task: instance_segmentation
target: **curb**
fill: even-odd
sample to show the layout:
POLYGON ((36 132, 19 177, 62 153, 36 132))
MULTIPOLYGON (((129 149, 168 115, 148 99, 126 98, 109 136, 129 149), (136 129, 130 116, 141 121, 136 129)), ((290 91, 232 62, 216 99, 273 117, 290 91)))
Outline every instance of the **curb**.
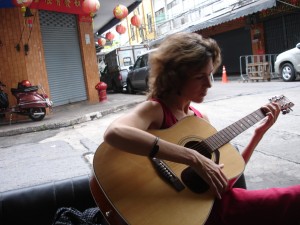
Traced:
POLYGON ((74 126, 74 125, 94 120, 99 119, 110 114, 114 113, 131 108, 138 104, 142 102, 143 101, 137 101, 131 103, 114 107, 101 111, 97 111, 85 114, 69 120, 65 120, 62 122, 56 122, 45 124, 29 126, 30 127, 15 128, 5 131, 0 131, 0 137, 19 135, 25 133, 40 132, 38 131, 52 130, 65 127, 74 126))

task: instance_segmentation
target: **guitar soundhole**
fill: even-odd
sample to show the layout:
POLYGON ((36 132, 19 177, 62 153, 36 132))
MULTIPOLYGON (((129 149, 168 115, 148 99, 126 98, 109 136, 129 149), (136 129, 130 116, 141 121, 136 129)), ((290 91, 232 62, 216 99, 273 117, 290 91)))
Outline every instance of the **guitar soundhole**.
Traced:
MULTIPOLYGON (((202 193, 206 192, 209 188, 209 185, 194 171, 191 167, 187 167, 186 169, 182 171, 181 176, 181 178, 185 185, 192 191, 196 193, 202 193)), ((186 147, 197 150, 199 152, 206 157, 211 159, 212 155, 207 148, 208 148, 204 142, 192 141, 191 141, 184 145, 186 147)))
POLYGON ((191 141, 187 142, 184 146, 188 148, 193 149, 197 151, 206 157, 211 159, 212 155, 211 155, 209 147, 205 144, 205 142, 194 141, 191 141))
POLYGON ((183 170, 181 174, 181 178, 183 182, 192 192, 199 193, 199 194, 202 193, 206 192, 209 188, 209 185, 194 171, 191 167, 187 167, 187 168, 183 170))

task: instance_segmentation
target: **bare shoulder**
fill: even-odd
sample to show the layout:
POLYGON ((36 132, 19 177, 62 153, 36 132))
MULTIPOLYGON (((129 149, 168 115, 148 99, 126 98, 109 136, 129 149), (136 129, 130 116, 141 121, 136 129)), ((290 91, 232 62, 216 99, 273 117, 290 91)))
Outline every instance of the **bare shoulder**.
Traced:
POLYGON ((121 120, 123 123, 143 129, 147 129, 154 128, 158 129, 161 125, 163 121, 163 111, 161 106, 160 103, 153 101, 145 101, 141 103, 140 103, 127 114, 123 116, 121 120))
POLYGON ((138 105, 137 106, 134 110, 134 111, 143 113, 147 113, 151 112, 150 113, 154 112, 158 110, 162 110, 160 103, 159 103, 155 101, 150 101, 148 100, 143 102, 138 105))

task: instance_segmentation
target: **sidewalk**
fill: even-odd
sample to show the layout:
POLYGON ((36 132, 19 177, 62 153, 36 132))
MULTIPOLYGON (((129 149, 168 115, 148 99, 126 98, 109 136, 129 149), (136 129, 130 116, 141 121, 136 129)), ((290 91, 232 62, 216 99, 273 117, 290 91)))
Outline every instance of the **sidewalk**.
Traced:
POLYGON ((77 124, 96 119, 100 118, 106 115, 111 113, 129 108, 145 100, 146 96, 142 94, 131 95, 123 94, 107 93, 107 100, 99 103, 91 104, 86 101, 71 104, 67 105, 54 107, 51 113, 45 117, 42 121, 34 122, 30 119, 22 121, 12 121, 11 125, 9 122, 4 123, 0 123, 0 137, 15 135, 25 133, 34 132, 71 126, 77 124))

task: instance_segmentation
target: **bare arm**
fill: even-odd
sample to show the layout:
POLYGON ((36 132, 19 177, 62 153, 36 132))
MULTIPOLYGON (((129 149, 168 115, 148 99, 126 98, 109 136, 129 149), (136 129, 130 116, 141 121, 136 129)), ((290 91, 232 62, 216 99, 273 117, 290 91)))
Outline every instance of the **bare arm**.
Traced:
POLYGON ((280 113, 280 108, 278 104, 276 103, 271 103, 262 108, 267 112, 267 116, 262 122, 255 130, 255 132, 252 138, 249 143, 244 150, 242 154, 246 164, 247 164, 251 157, 253 152, 260 141, 269 128, 275 123, 280 113))

